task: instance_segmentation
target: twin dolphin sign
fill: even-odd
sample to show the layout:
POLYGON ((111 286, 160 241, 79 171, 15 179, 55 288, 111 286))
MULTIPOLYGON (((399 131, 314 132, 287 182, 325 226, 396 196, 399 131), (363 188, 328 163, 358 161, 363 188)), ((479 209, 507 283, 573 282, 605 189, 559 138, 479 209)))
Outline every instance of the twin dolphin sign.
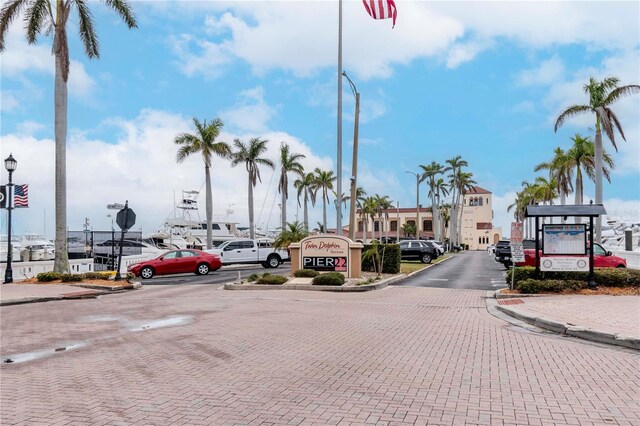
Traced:
POLYGON ((347 238, 342 236, 325 234, 306 237, 298 243, 293 243, 290 248, 300 252, 294 257, 297 259, 297 265, 292 264, 292 268, 299 269, 310 269, 322 272, 339 272, 344 273, 349 277, 360 275, 360 265, 362 244, 354 242, 347 238))

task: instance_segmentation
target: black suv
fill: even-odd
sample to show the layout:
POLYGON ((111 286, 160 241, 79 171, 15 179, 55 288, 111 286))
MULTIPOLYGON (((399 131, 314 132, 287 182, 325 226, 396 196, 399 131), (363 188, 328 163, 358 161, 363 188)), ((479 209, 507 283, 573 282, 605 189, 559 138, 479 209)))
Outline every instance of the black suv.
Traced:
MULTIPOLYGON (((512 264, 511 260, 511 256, 510 241, 506 240, 501 240, 496 244, 495 249, 495 260, 500 263, 502 263, 508 269, 512 264)), ((535 249, 535 240, 523 240, 523 249, 535 249)))
POLYGON ((401 254, 401 260, 419 260, 424 263, 429 263, 438 257, 438 253, 437 249, 426 241, 410 240, 412 241, 402 241, 399 243, 401 254))

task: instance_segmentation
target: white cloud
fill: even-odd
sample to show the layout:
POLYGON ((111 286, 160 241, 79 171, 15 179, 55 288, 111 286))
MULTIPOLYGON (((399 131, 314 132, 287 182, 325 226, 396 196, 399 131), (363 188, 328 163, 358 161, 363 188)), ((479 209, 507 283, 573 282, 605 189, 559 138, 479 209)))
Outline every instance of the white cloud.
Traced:
POLYGON ((519 85, 524 86, 545 85, 549 85, 563 78, 565 70, 562 62, 558 57, 554 57, 541 62, 539 66, 533 69, 524 70, 519 73, 516 80, 519 85))
POLYGON ((264 89, 260 86, 254 88, 245 90, 239 93, 240 100, 235 106, 229 109, 222 111, 220 115, 224 122, 233 128, 249 132, 264 132, 268 127, 269 120, 275 115, 276 110, 267 104, 264 100, 264 89))
POLYGON ((484 40, 482 41, 475 41, 463 43, 457 43, 451 46, 447 55, 446 62, 447 68, 455 68, 464 63, 473 60, 478 54, 487 49, 493 44, 490 41, 484 40))
MULTIPOLYGON (((89 217, 95 229, 109 229, 110 221, 107 217, 106 204, 128 200, 137 215, 136 229, 141 227, 144 233, 157 229, 173 211, 174 192, 178 197, 181 190, 204 190, 204 168, 201 159, 197 155, 178 165, 175 160, 176 148, 172 140, 180 132, 193 131, 191 120, 185 117, 155 110, 143 110, 134 120, 110 119, 104 124, 116 127, 119 133, 115 143, 89 138, 85 132, 77 129, 70 131, 67 154, 68 227, 73 230, 81 229, 85 217, 89 217)), ((13 176, 16 182, 30 184, 30 208, 21 210, 14 217, 15 233, 43 232, 43 211, 46 211, 47 233, 53 234, 54 208, 54 143, 53 139, 13 134, 2 136, 2 152, 11 152, 18 161, 18 169, 13 176)), ((228 160, 214 158, 212 168, 214 215, 219 219, 224 219, 230 204, 234 212, 228 219, 247 225, 247 173, 242 165, 232 168, 228 160)), ((278 173, 262 168, 263 182, 258 184, 254 193, 256 221, 260 227, 274 229, 279 223, 277 184, 278 173)), ((270 141, 267 156, 276 161, 281 140, 288 143, 292 151, 306 155, 303 164, 306 170, 317 168, 332 169, 331 158, 316 156, 304 142, 286 133, 273 131, 259 135, 270 141)), ((297 205, 295 191, 291 185, 288 203, 288 219, 293 220, 297 205)), ((230 141, 237 137, 245 142, 256 134, 234 134, 223 132, 219 140, 230 141)), ((320 218, 319 205, 311 211, 312 224, 320 218)), ((202 218, 204 218, 204 194, 200 197, 202 218)))
POLYGON ((46 129, 46 126, 36 122, 28 120, 20 123, 16 127, 16 134, 22 136, 30 136, 43 130, 46 129))
POLYGON ((0 91, 0 98, 3 100, 0 103, 0 112, 9 112, 19 107, 19 102, 12 92, 6 91, 2 90, 4 91, 0 91))

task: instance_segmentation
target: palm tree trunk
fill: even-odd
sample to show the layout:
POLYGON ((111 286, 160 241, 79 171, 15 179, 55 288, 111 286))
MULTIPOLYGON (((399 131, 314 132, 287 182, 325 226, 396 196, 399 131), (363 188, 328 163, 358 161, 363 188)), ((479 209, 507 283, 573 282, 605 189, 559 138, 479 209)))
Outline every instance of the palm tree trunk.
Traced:
POLYGON ((286 190, 288 188, 282 188, 281 193, 281 232, 283 232, 286 230, 287 222, 286 201, 287 203, 286 190))
MULTIPOLYGON (((575 203, 577 205, 583 204, 583 184, 582 173, 580 168, 577 169, 576 178, 575 203)), ((575 217, 574 223, 579 224, 582 222, 581 217, 575 217)))
POLYGON ((462 229, 461 231, 463 221, 462 218, 463 217, 464 203, 462 203, 460 210, 460 219, 458 235, 457 237, 459 238, 462 232, 462 229))
POLYGON ((249 174, 248 185, 248 195, 249 219, 250 235, 250 239, 254 239, 255 237, 254 217, 253 204, 253 186, 251 181, 251 177, 249 174))
POLYGON ((56 53, 55 58, 55 78, 54 95, 55 125, 55 224, 55 246, 54 271, 61 273, 69 273, 69 266, 67 240, 67 231, 66 227, 67 221, 66 196, 66 148, 67 126, 67 112, 68 98, 67 83, 64 79, 62 72, 63 67, 62 60, 63 62, 62 53, 56 53))
MULTIPOLYGON (((564 191, 564 190, 561 189, 560 192, 560 201, 561 205, 565 205, 566 203, 566 195, 564 191)), ((561 223, 565 225, 566 221, 564 217, 561 218, 561 223)))
POLYGON ((361 216, 361 220, 363 224, 362 237, 362 241, 366 243, 366 238, 367 224, 365 220, 365 217, 361 216))
POLYGON ((205 173, 206 195, 206 210, 207 232, 207 249, 211 249, 213 247, 212 244, 212 191, 210 175, 210 167, 205 164, 205 173))
POLYGON ((305 193, 304 202, 304 226, 306 231, 308 232, 309 228, 308 217, 308 202, 306 194, 305 193))
POLYGON ((323 229, 324 233, 327 233, 327 227, 326 229, 327 224, 326 213, 326 203, 327 199, 326 188, 323 188, 323 229))
MULTIPOLYGON (((602 180, 603 176, 603 154, 602 135, 599 117, 596 117, 596 130, 594 150, 595 162, 595 204, 603 204, 603 184, 602 180)), ((601 240, 601 218, 599 215, 596 219, 594 241, 600 244, 601 240)))

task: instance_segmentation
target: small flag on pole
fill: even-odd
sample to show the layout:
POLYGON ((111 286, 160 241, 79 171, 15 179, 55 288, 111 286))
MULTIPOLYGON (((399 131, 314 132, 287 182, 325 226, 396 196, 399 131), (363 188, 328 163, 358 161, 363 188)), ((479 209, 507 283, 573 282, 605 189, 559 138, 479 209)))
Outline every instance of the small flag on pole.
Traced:
POLYGON ((363 0, 364 7, 369 15, 374 19, 384 19, 393 18, 393 27, 395 27, 397 12, 394 0, 363 0))
POLYGON ((14 185, 14 208, 24 207, 28 207, 28 184, 21 185, 14 185))

